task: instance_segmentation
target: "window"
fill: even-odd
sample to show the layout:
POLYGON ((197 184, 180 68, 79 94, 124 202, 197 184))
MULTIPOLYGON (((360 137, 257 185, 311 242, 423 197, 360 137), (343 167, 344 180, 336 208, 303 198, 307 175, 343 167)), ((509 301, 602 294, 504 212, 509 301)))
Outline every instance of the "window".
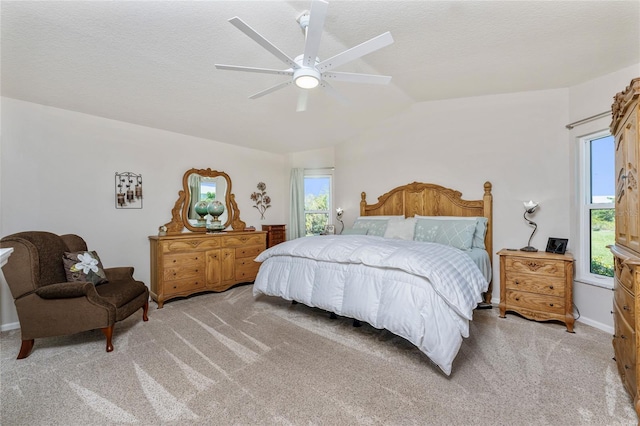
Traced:
POLYGON ((306 236, 321 234, 324 230, 326 225, 333 223, 331 212, 332 210, 332 171, 328 170, 320 171, 306 170, 304 180, 304 201, 306 232, 306 236))
POLYGON ((607 132, 600 132, 580 138, 581 173, 580 192, 580 219, 579 246, 578 279, 593 284, 609 288, 613 288, 613 257, 607 246, 615 243, 615 213, 614 204, 615 184, 614 161, 614 137, 607 132))
POLYGON ((215 200, 216 196, 216 180, 214 179, 210 180, 206 178, 203 178, 200 183, 200 200, 215 200))

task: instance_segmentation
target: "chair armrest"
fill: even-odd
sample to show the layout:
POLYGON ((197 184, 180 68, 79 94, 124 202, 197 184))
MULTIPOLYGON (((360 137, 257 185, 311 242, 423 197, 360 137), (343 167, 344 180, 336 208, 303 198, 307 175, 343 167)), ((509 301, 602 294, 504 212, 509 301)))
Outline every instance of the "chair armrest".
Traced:
POLYGON ((133 276, 134 268, 132 267, 114 267, 110 268, 106 268, 104 269, 106 277, 108 281, 122 281, 133 280, 133 276))
POLYGON ((99 297, 93 284, 89 282, 67 282, 63 283, 57 283, 48 285, 38 288, 35 292, 38 296, 44 299, 59 299, 81 297, 85 296, 90 297, 99 297))

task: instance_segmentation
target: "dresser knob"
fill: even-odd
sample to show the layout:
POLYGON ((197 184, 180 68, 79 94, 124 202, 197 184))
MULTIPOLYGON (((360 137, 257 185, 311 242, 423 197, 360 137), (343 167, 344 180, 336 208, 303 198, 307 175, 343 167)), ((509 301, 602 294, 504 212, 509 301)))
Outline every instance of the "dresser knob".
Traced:
POLYGON ((626 365, 623 367, 628 370, 629 368, 630 370, 630 366, 626 365))
POLYGON ((177 289, 177 286, 173 286, 174 289, 177 289))
POLYGON ((623 305, 623 310, 628 311, 630 311, 630 308, 629 307, 625 305, 624 307, 623 305))
POLYGON ((517 301, 519 301, 519 298, 517 297, 514 299, 517 301))
POLYGON ((626 336, 624 335, 620 335, 621 340, 622 339, 626 339, 626 336))
POLYGON ((552 307, 555 305, 552 303, 550 303, 549 306, 552 307))
POLYGON ((518 285, 519 284, 519 280, 515 280, 515 284, 518 285))
POLYGON ((548 287, 551 289, 554 289, 554 286, 552 285, 548 287))
POLYGON ((176 263, 178 261, 175 259, 174 258, 173 263, 176 263))

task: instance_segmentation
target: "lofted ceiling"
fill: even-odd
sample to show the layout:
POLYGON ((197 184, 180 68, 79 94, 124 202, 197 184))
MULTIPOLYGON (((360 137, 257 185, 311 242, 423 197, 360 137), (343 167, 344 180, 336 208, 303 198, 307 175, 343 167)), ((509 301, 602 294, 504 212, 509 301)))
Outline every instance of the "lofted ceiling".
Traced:
POLYGON ((292 58, 303 52, 304 36, 295 18, 310 7, 311 1, 1 1, 1 91, 3 96, 276 153, 296 152, 334 145, 418 102, 493 94, 569 87, 640 62, 640 1, 366 1, 330 0, 318 57, 321 61, 389 30, 396 42, 335 70, 393 76, 390 85, 384 86, 336 82, 332 85, 349 100, 343 104, 322 92, 311 91, 307 112, 296 112, 297 90, 293 85, 252 101, 248 96, 286 80, 283 76, 217 70, 214 63, 285 69, 285 65, 227 21, 237 15, 292 58))

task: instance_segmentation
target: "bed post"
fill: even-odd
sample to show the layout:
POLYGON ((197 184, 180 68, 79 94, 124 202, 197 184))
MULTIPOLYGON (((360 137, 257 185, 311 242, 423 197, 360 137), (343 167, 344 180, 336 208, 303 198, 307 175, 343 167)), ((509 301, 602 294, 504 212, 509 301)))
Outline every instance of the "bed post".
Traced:
MULTIPOLYGON (((492 204, 492 184, 488 181, 484 183, 483 210, 483 215, 488 219, 485 242, 486 249, 489 255, 489 258, 492 269, 492 275, 493 273, 493 239, 492 204)), ((484 295, 484 301, 479 304, 477 308, 488 309, 492 308, 491 302, 492 296, 493 281, 491 278, 487 291, 484 295)))

